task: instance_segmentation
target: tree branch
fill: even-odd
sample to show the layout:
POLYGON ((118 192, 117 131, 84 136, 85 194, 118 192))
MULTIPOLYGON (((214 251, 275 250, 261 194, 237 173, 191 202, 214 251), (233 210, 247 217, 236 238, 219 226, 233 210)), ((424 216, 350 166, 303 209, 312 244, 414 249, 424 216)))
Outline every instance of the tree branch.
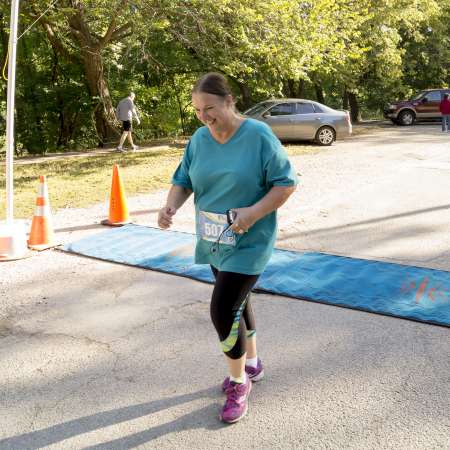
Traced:
POLYGON ((44 29, 51 44, 53 48, 56 52, 60 54, 69 61, 74 63, 78 63, 79 61, 75 54, 69 52, 64 46, 61 40, 57 36, 53 29, 52 25, 47 20, 41 20, 41 24, 44 29))
POLYGON ((117 30, 115 30, 116 24, 121 11, 127 6, 129 0, 121 0, 118 4, 113 14, 111 21, 105 34, 101 39, 98 45, 100 50, 104 48, 113 38, 114 34, 120 31, 124 27, 131 27, 131 22, 125 25, 117 30))
POLYGON ((111 36, 110 41, 117 41, 123 39, 123 38, 131 35, 132 33, 132 23, 128 22, 113 32, 111 36))
POLYGON ((95 46, 95 44, 85 20, 84 13, 83 5, 76 3, 76 12, 70 16, 68 20, 71 32, 82 45, 91 48, 95 46))
POLYGON ((57 35, 54 29, 54 24, 49 20, 45 17, 41 17, 41 14, 35 7, 28 5, 24 8, 24 12, 28 13, 29 17, 34 21, 40 17, 40 24, 44 30, 51 45, 54 51, 58 53, 63 57, 70 62, 78 63, 79 61, 76 55, 68 51, 66 47, 64 46, 62 41, 57 35))

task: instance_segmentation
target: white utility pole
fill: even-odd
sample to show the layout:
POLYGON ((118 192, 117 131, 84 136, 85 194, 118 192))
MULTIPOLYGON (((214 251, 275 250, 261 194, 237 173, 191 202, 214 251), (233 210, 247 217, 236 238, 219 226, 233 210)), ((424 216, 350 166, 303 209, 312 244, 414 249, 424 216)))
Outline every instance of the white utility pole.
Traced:
POLYGON ((7 194, 6 205, 7 211, 6 221, 8 225, 13 226, 13 219, 14 200, 13 190, 13 167, 14 145, 14 126, 15 94, 16 57, 18 21, 19 0, 12 0, 11 11, 9 49, 8 74, 7 97, 7 116, 6 139, 6 196, 7 194))
POLYGON ((18 220, 14 221, 13 210, 14 205, 13 202, 13 168, 14 146, 14 117, 16 58, 19 0, 12 0, 11 5, 10 35, 9 39, 8 56, 7 112, 6 143, 6 224, 0 224, 0 261, 6 261, 20 259, 29 256, 26 239, 25 222, 18 220))

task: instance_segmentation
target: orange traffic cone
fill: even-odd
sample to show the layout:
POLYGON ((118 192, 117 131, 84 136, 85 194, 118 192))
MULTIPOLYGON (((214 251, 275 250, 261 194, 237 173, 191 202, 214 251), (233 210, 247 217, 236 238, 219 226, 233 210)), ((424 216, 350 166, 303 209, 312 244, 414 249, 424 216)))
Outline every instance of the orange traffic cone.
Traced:
POLYGON ((120 175, 118 166, 116 163, 113 168, 113 173, 110 199, 109 218, 102 221, 100 224, 112 226, 121 226, 130 223, 130 219, 123 185, 120 175))
POLYGON ((46 177, 41 175, 39 178, 39 183, 35 213, 33 217, 28 243, 29 248, 36 250, 44 250, 58 245, 54 242, 54 236, 51 218, 51 213, 48 195, 48 191, 46 181, 46 177))

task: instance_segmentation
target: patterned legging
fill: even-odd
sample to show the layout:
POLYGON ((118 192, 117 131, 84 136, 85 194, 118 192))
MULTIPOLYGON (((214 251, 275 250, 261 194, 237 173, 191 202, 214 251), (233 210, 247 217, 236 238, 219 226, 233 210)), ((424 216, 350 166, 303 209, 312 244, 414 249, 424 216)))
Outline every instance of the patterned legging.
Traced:
POLYGON ((255 322, 250 303, 250 292, 257 280, 259 275, 249 275, 232 272, 220 271, 211 265, 211 268, 216 279, 211 301, 210 310, 211 318, 214 325, 219 336, 222 350, 226 355, 233 359, 237 359, 243 356, 245 352, 246 337, 249 337, 255 334, 255 322))

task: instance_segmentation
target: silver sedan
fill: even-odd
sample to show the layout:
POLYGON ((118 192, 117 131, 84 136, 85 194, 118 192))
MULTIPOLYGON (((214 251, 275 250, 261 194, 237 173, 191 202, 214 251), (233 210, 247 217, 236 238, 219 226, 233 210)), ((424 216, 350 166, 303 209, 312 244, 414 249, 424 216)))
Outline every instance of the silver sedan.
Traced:
POLYGON ((320 145, 329 146, 338 138, 351 135, 352 131, 352 126, 348 112, 336 110, 314 101, 299 99, 275 99, 258 103, 243 113, 244 115, 267 123, 272 129, 279 139, 284 141, 303 140, 310 140, 314 141, 320 145))

